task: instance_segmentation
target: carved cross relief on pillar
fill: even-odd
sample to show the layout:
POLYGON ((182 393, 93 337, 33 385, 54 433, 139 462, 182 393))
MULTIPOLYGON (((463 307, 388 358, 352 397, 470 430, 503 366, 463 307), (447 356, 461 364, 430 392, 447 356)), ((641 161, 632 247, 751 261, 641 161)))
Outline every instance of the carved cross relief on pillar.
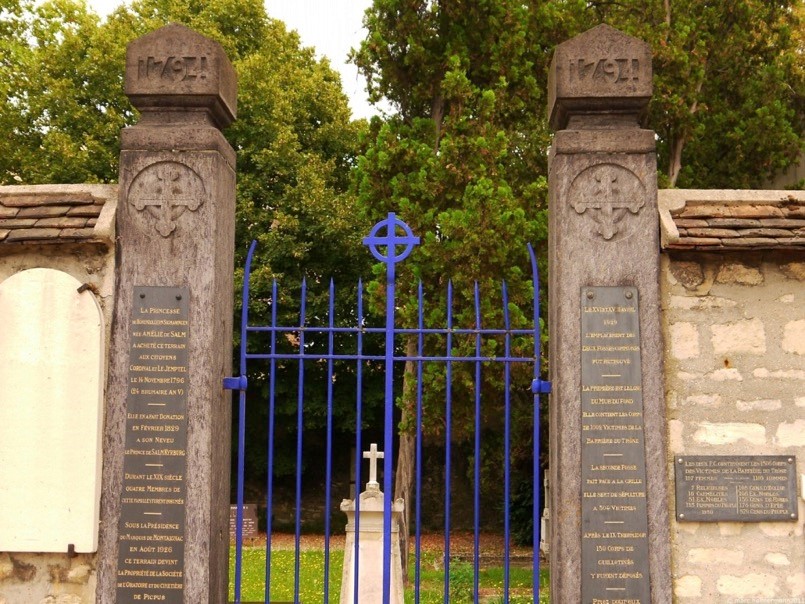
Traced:
POLYGON ((129 202, 140 212, 146 211, 156 221, 155 228, 164 237, 170 236, 177 227, 176 221, 186 210, 195 211, 204 203, 206 194, 202 180, 197 173, 185 165, 177 162, 166 161, 152 164, 142 170, 133 180, 129 192, 129 202))
POLYGON ((576 212, 581 215, 586 214, 596 225, 595 232, 609 242, 620 233, 623 237, 629 235, 629 227, 623 220, 630 214, 637 214, 645 204, 645 189, 639 178, 631 171, 617 164, 606 163, 594 165, 580 172, 571 185, 568 198, 570 203, 576 212))

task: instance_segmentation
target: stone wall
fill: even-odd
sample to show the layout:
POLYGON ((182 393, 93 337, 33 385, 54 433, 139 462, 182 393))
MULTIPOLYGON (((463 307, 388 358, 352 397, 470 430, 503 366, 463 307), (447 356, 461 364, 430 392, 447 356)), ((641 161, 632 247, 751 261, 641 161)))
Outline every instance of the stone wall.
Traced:
MULTIPOLYGON (((114 266, 115 212, 117 204, 117 185, 47 185, 43 186, 0 186, 0 282, 21 271, 34 268, 51 268, 67 273, 89 288, 96 297, 104 315, 106 345, 108 350, 112 319, 114 284, 114 266)), ((0 552, 0 604, 87 604, 95 602, 96 582, 96 553, 70 554, 58 553, 0 552)), ((21 521, 35 523, 38 519, 31 517, 21 521)))
MULTIPOLYGON (((797 478, 801 490, 805 471, 805 260, 802 212, 805 196, 801 193, 697 192, 660 192, 665 250, 661 257, 662 310, 665 345, 665 383, 669 438, 669 482, 673 484, 674 455, 789 455, 797 457, 797 478), (705 232, 697 233, 699 241, 679 244, 689 229, 720 228, 721 239, 705 232), (785 232, 760 234, 749 230, 779 228, 755 223, 762 220, 788 221, 785 232), (755 238, 750 246, 739 239, 755 238), (768 241, 776 236, 787 241, 768 241)), ((670 502, 674 592, 678 601, 735 602, 739 600, 805 602, 805 507, 799 490, 799 520, 795 522, 679 522, 675 519, 673 495, 670 502)))

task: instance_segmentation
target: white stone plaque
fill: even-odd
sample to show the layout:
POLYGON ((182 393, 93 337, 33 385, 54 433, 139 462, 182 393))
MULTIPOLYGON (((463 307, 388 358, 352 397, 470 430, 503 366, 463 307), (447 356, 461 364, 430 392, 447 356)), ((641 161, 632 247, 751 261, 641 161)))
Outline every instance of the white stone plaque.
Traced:
POLYGON ((0 283, 0 494, 0 551, 47 552, 67 552, 71 544, 76 552, 97 551, 100 494, 103 408, 104 328, 101 310, 92 291, 78 291, 82 284, 75 278, 58 270, 37 268, 19 272, 0 283))

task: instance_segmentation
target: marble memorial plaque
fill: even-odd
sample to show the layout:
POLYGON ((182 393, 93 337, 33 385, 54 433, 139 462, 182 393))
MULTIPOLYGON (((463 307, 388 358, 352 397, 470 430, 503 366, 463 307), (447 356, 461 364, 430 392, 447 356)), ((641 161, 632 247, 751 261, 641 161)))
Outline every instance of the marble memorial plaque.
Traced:
POLYGON ((637 289, 633 287, 588 287, 581 290, 581 375, 582 577, 582 603, 618 601, 643 604, 650 603, 648 533, 640 336, 637 289))
POLYGON ((678 521, 728 521, 749 522, 796 521, 798 517, 796 482, 796 458, 792 456, 773 456, 765 455, 743 456, 698 456, 679 456, 675 458, 675 480, 676 516, 678 521))
POLYGON ((135 287, 130 327, 130 345, 123 477, 119 529, 117 583, 117 602, 151 600, 179 604, 184 603, 184 552, 185 532, 187 421, 186 413, 188 394, 189 289, 176 287, 135 287))

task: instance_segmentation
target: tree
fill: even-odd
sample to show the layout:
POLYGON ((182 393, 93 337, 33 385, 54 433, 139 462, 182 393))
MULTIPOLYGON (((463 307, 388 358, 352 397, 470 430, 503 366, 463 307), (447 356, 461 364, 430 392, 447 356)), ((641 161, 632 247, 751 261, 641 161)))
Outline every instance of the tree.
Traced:
MULTIPOLYGON (((417 280, 423 278, 429 326, 445 326, 445 288, 448 275, 455 285, 455 325, 474 326, 473 284, 477 281, 483 294, 483 325, 502 325, 500 279, 508 281, 513 325, 530 324, 531 287, 526 242, 540 245, 545 241, 546 153, 549 137, 542 115, 545 102, 544 86, 540 85, 553 42, 543 35, 531 36, 527 25, 543 12, 554 16, 552 35, 561 35, 564 22, 548 3, 542 7, 511 0, 376 0, 364 17, 368 35, 352 58, 368 80, 370 98, 388 100, 397 112, 383 120, 373 119, 367 142, 354 173, 354 185, 362 211, 374 221, 393 210, 423 239, 421 244, 398 270, 398 305, 402 323, 415 326, 417 280)), ((410 514, 414 456, 415 368, 409 363, 404 371, 395 496, 404 498, 410 514)), ((455 366, 453 436, 455 443, 466 442, 474 431, 472 368, 455 366)), ((443 435, 444 368, 427 365, 425 377, 425 425, 429 435, 443 435)), ((488 376, 484 382, 484 426, 499 426, 501 413, 494 403, 501 395, 500 377, 488 376)), ((520 375, 518 392, 530 402, 528 375, 520 375)), ((408 521, 401 529, 403 560, 407 560, 408 521)), ((444 353, 444 341, 434 337, 426 346, 444 353)), ((500 354, 499 342, 486 342, 487 354, 500 354)), ((455 339, 458 350, 474 347, 474 341, 455 339)), ((385 292, 379 282, 373 289, 380 302, 385 292)), ((410 353, 416 344, 410 339, 403 344, 410 353)))
POLYGON ((654 54, 655 90, 650 109, 650 125, 658 134, 659 164, 668 185, 701 188, 755 188, 797 160, 802 151, 805 126, 805 84, 801 38, 803 4, 794 0, 722 0, 718 2, 702 2, 695 0, 610 1, 590 2, 592 19, 604 21, 650 43, 654 54))
MULTIPOLYGON (((339 79, 326 61, 316 59, 312 49, 301 47, 299 36, 267 16, 261 0, 140 0, 117 9, 103 23, 79 0, 54 0, 38 5, 31 0, 0 0, 0 180, 3 184, 65 182, 116 182, 120 129, 135 122, 137 114, 122 91, 126 45, 130 41, 169 22, 180 22, 221 42, 239 76, 238 120, 224 133, 238 153, 237 234, 236 274, 240 279, 246 250, 252 238, 259 240, 254 266, 252 324, 268 324, 272 278, 280 279, 280 321, 287 326, 298 323, 299 284, 305 276, 313 285, 308 303, 309 316, 326 317, 326 287, 328 278, 352 285, 338 291, 340 299, 353 295, 358 276, 366 271, 369 256, 359 243, 366 228, 356 217, 354 198, 345 193, 363 122, 352 122, 339 79)), ((256 372, 250 381, 249 425, 254 443, 265 439, 265 372, 256 372)), ((338 389, 344 403, 337 406, 336 430, 353 429, 354 391, 338 389)), ((319 431, 323 423, 322 394, 315 392, 308 401, 305 430, 319 431)), ((248 463, 257 484, 264 484, 266 456, 253 447, 248 463)), ((281 367, 278 393, 294 390, 295 377, 281 367)), ((295 396, 280 399, 279 417, 295 414, 295 396)), ((289 457, 277 459, 279 468, 292 468, 289 457)), ((354 320, 350 314, 341 314, 340 321, 354 320)), ((294 448, 278 446, 280 453, 294 448)))

